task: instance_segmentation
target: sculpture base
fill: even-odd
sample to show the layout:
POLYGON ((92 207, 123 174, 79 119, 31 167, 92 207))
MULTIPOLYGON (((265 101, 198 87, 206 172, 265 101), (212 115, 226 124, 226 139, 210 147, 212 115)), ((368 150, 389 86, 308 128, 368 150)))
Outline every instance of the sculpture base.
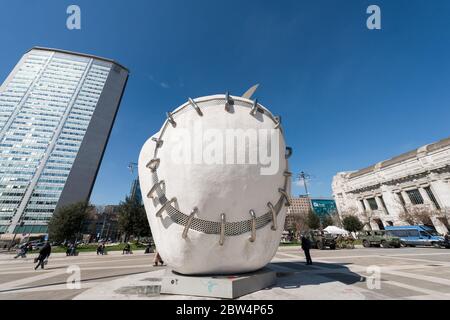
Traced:
POLYGON ((251 273, 234 275, 220 276, 193 276, 183 275, 176 273, 171 270, 167 270, 165 275, 162 278, 161 289, 160 294, 166 294, 185 295, 205 297, 232 299, 261 290, 266 288, 276 283, 276 273, 270 269, 265 268, 251 273))

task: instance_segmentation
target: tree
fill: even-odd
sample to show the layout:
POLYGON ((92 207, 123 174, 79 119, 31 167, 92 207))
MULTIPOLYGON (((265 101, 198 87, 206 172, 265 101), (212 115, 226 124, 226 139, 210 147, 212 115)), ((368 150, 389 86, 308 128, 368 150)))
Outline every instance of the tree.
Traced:
POLYGON ((342 222, 339 214, 337 213, 339 212, 333 212, 330 216, 333 222, 332 225, 342 228, 342 222))
POLYGON ((415 223, 415 219, 413 215, 409 212, 405 210, 398 215, 399 219, 409 224, 410 225, 414 225, 415 223))
POLYGON ((119 213, 118 222, 119 230, 123 233, 125 237, 125 241, 127 241, 131 235, 138 237, 138 238, 151 235, 150 227, 147 219, 144 207, 136 198, 126 197, 125 201, 121 202, 119 206, 119 213))
POLYGON ((334 225, 334 223, 333 219, 330 214, 326 214, 322 217, 321 222, 321 224, 323 229, 329 226, 334 225))
POLYGON ((409 206, 409 208, 404 210, 399 214, 399 218, 404 221, 411 225, 417 224, 432 225, 433 225, 432 219, 431 219, 435 214, 432 209, 428 207, 425 205, 417 205, 415 206, 409 206))
POLYGON ((57 242, 69 241, 73 241, 81 237, 81 231, 83 227, 83 224, 87 218, 91 209, 91 205, 86 202, 79 202, 77 203, 71 204, 60 208, 57 210, 50 220, 48 225, 49 233, 49 238, 57 242))
POLYGON ((339 224, 335 224, 340 227, 345 229, 345 227, 343 223, 343 219, 348 216, 357 217, 360 222, 361 222, 362 226, 361 230, 366 225, 370 226, 369 216, 368 215, 367 211, 359 212, 358 208, 351 206, 347 207, 346 207, 338 214, 336 214, 337 218, 333 219, 339 224))
POLYGON ((83 226, 82 231, 83 235, 88 234, 89 236, 89 242, 93 239, 97 239, 97 232, 98 234, 97 226, 100 218, 101 218, 95 206, 91 206, 87 211, 87 216, 83 224, 83 226))
POLYGON ((319 229, 320 227, 320 223, 321 223, 320 219, 314 211, 310 210, 307 217, 307 224, 310 229, 319 229))
POLYGON ((292 230, 296 238, 298 237, 300 233, 304 232, 307 228, 306 222, 307 218, 306 214, 302 213, 295 213, 291 215, 292 225, 292 230))
POLYGON ((359 219, 359 218, 353 215, 349 215, 345 217, 344 217, 342 221, 342 222, 344 229, 350 232, 355 232, 360 231, 362 230, 364 226, 362 222, 359 219))

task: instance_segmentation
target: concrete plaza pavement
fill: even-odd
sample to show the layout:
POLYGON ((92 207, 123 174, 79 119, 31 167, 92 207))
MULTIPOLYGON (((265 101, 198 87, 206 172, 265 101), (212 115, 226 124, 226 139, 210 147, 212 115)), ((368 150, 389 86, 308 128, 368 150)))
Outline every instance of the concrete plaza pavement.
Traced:
MULTIPOLYGON (((268 299, 429 299, 450 299, 450 250, 430 248, 404 248, 396 249, 374 248, 365 248, 334 250, 312 250, 313 266, 305 266, 303 254, 298 247, 281 247, 268 267, 277 272, 277 285, 239 298, 261 300, 268 299)), ((33 270, 33 254, 24 259, 14 259, 12 254, 0 254, 0 300, 11 299, 202 299, 197 297, 160 295, 159 291, 161 280, 165 267, 152 267, 154 254, 145 254, 141 251, 136 251, 131 255, 123 255, 119 252, 112 252, 104 256, 98 256, 94 253, 82 253, 75 257, 67 257, 63 254, 53 254, 44 270, 33 270), (66 281, 79 266, 81 279, 80 288, 69 288, 66 281)))

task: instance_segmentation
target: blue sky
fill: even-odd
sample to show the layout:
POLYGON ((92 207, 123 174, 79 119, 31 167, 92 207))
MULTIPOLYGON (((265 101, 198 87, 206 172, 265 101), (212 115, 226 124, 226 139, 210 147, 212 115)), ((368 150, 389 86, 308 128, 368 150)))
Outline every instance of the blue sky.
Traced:
MULTIPOLYGON (((233 94, 240 94, 253 84, 260 83, 256 98, 273 112, 282 116, 288 144, 295 150, 290 163, 294 172, 305 171, 311 175, 310 192, 315 196, 331 196, 331 178, 336 172, 360 168, 450 135, 450 2, 445 0, 423 1, 290 0, 278 1, 235 0, 145 1, 76 1, 49 0, 45 1, 1 0, 0 19, 0 80, 4 80, 22 54, 35 45, 52 47, 94 54, 117 60, 132 71, 91 198, 94 204, 111 204, 119 202, 129 191, 133 177, 127 168, 129 161, 136 161, 143 142, 162 125, 166 112, 185 102, 187 98, 229 91, 233 94), (366 8, 372 4, 380 5, 382 15, 382 30, 367 30, 366 25, 366 8), (69 31, 66 27, 66 7, 74 3, 81 7, 82 29, 69 31)), ((304 193, 303 187, 294 186, 293 194, 304 193)))

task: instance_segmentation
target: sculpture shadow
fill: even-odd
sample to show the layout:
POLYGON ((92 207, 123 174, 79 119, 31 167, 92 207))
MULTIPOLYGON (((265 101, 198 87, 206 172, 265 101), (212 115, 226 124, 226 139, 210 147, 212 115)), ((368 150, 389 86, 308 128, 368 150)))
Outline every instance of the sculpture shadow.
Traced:
POLYGON ((294 289, 309 285, 318 285, 331 282, 340 282, 346 285, 351 285, 357 283, 366 282, 366 278, 359 274, 353 272, 346 266, 352 263, 339 264, 341 263, 326 263, 316 262, 311 265, 307 265, 302 262, 273 262, 268 265, 269 268, 277 272, 277 283, 269 288, 294 289))

